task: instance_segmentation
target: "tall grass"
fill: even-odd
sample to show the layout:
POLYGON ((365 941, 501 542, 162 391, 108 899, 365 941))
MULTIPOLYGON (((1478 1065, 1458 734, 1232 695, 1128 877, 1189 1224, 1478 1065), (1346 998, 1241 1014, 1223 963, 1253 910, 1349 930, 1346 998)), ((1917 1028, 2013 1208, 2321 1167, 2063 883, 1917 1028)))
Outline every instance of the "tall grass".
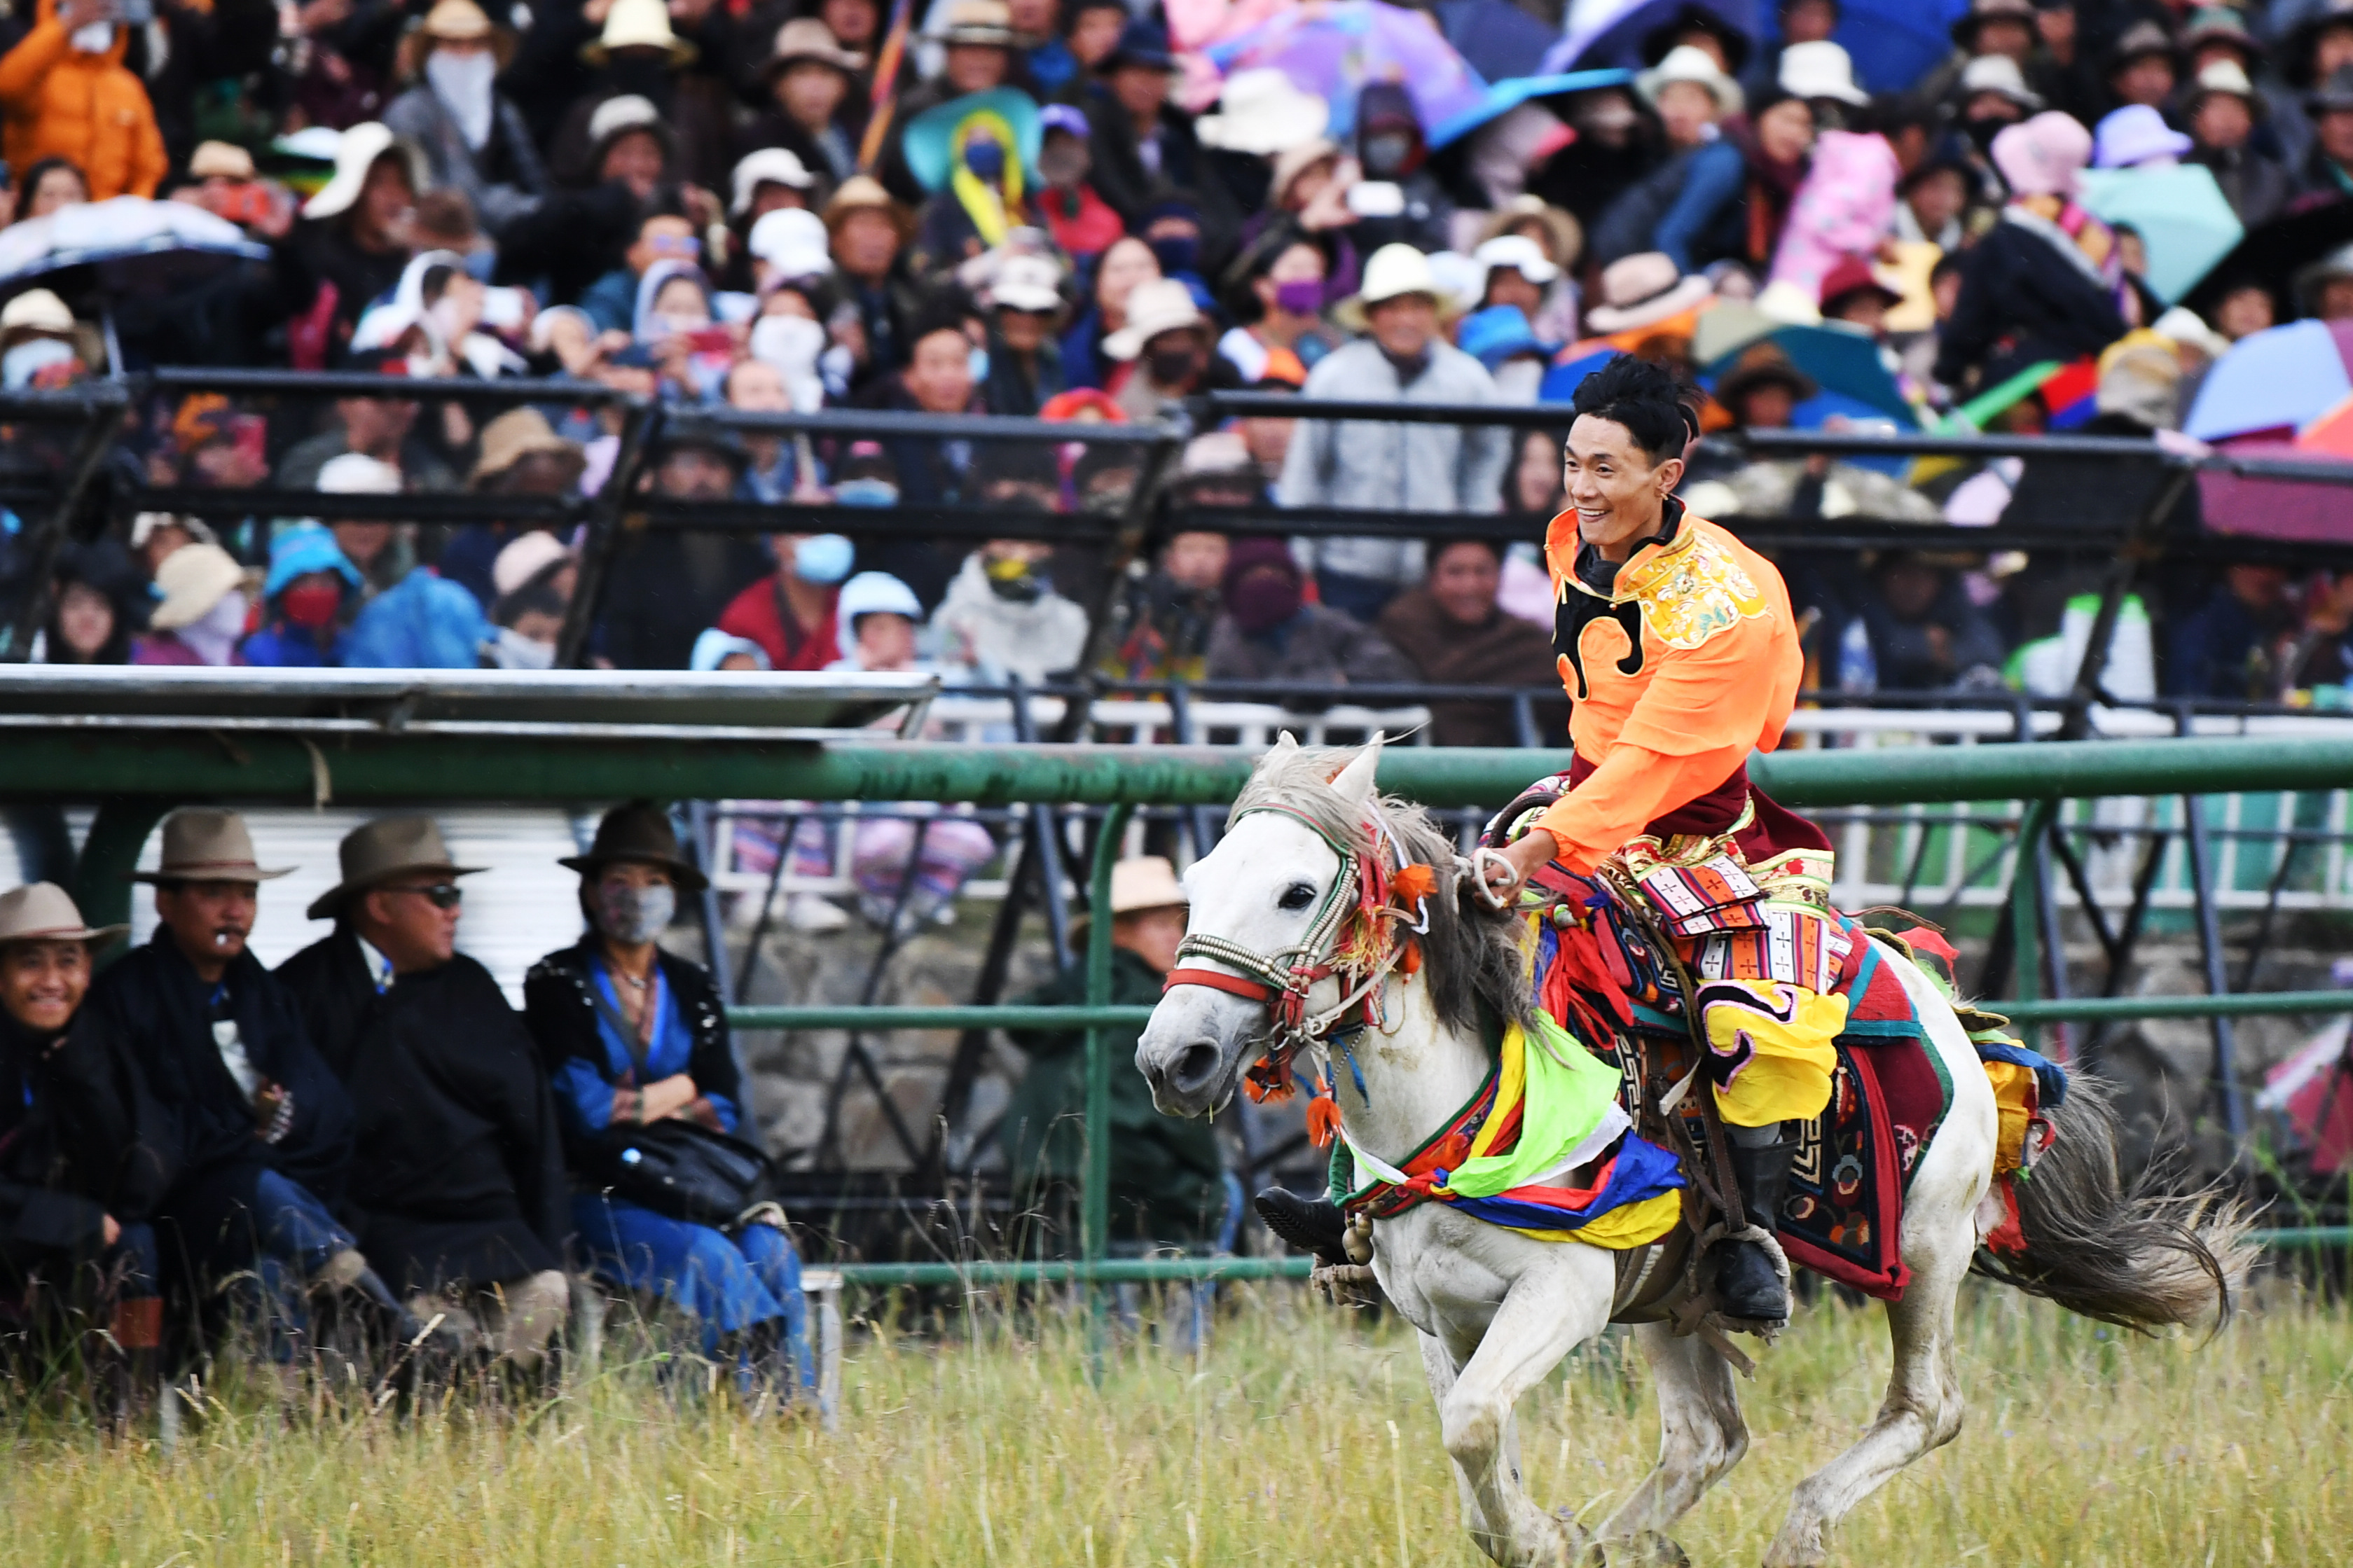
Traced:
MULTIPOLYGON (((922 1339, 879 1325, 852 1347, 840 1430, 747 1412, 621 1365, 579 1373, 563 1395, 519 1409, 439 1408, 410 1415, 271 1401, 232 1390, 168 1453, 150 1437, 111 1438, 56 1413, 10 1412, 0 1558, 12 1564, 496 1564, 659 1568, 744 1563, 1141 1568, 1254 1563, 1360 1568, 1472 1563, 1411 1335, 1393 1320, 1350 1317, 1287 1289, 1230 1295, 1204 1352, 1177 1350, 1149 1328, 1096 1337, 1067 1315, 975 1313, 944 1338, 922 1339)), ((2341 1310, 2283 1300, 2240 1320, 2219 1341, 2135 1341, 1989 1289, 1965 1298, 1961 1372, 1972 1403, 1964 1436, 1866 1501, 1834 1540, 1839 1560, 1853 1563, 2247 1564, 2336 1563, 2353 1557, 2352 1327, 2341 1310)), ((1799 1478, 1852 1438, 1877 1406, 1888 1357, 1879 1314, 1821 1304, 1801 1318, 1744 1393, 1756 1441, 1746 1462, 1675 1533, 1698 1563, 1756 1562, 1799 1478)), ((1603 1346, 1583 1355, 1524 1404, 1524 1469, 1539 1497, 1599 1515, 1643 1473, 1657 1436, 1644 1374, 1603 1346)))

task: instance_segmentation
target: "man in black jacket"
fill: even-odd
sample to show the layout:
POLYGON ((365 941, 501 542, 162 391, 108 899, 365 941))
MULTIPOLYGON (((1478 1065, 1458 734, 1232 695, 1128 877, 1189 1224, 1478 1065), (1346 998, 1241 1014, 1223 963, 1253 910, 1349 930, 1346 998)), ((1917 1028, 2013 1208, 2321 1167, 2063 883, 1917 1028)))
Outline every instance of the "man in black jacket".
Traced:
POLYGON ((163 1265, 206 1300, 221 1282, 256 1274, 267 1290, 274 1331, 289 1337, 308 1331, 304 1293, 355 1296, 377 1331, 414 1345, 425 1331, 395 1300, 335 1213, 352 1147, 352 1108, 343 1087, 312 1048, 292 997, 247 948, 259 881, 286 874, 257 865, 248 832, 235 812, 189 807, 164 819, 160 869, 136 878, 154 884, 159 926, 152 941, 115 963, 90 990, 91 1022, 118 1040, 152 1085, 178 1158, 178 1171, 156 1206, 163 1265))
POLYGON ((367 1254, 420 1319, 440 1311, 467 1347, 533 1365, 565 1320, 568 1290, 562 1267, 568 1194, 552 1100, 532 1039, 487 970, 454 950, 461 900, 456 879, 477 869, 455 866, 431 817, 397 816, 357 827, 341 844, 342 883, 311 905, 310 918, 334 918, 335 932, 290 958, 276 973, 293 994, 309 1033, 358 1108, 350 1194, 367 1254))

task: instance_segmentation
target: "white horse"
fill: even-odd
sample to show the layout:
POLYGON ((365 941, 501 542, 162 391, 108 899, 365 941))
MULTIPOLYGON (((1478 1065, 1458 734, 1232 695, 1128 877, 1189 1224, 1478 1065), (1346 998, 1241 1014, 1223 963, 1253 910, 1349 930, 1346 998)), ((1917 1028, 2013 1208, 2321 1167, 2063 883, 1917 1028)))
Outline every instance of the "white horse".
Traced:
MULTIPOLYGON (((1880 1414, 1858 1441, 1800 1484, 1767 1563, 1821 1563, 1831 1526, 1901 1468, 1958 1434, 1964 1400, 1953 1360, 1955 1295, 1971 1266, 2080 1311, 2134 1326, 2189 1322, 2211 1309, 2225 1316, 2250 1259, 2235 1209, 2155 1194, 2117 1173, 2115 1118, 2094 1087, 2078 1079, 2055 1117, 2057 1141, 2017 1189, 2030 1251, 2006 1267, 1977 1254, 2003 1215, 1989 1191, 1998 1136, 1995 1098, 1969 1040, 1936 985, 1892 948, 1881 954, 1900 976, 1954 1085, 1950 1110, 1920 1160, 1905 1202, 1899 1243, 1910 1284, 1888 1309, 1894 1367, 1880 1414)), ((1545 1242, 1429 1201, 1372 1227, 1372 1269, 1386 1297, 1416 1329, 1469 1532, 1486 1555, 1504 1565, 1577 1563, 1612 1550, 1620 1560, 1685 1561, 1662 1532, 1740 1460, 1747 1442, 1730 1364, 1707 1341, 1652 1321, 1634 1331, 1656 1379, 1663 1430, 1658 1465, 1594 1535, 1535 1503, 1521 1485, 1513 1409, 1571 1349, 1600 1333, 1612 1318, 1617 1255, 1589 1244, 1545 1242)), ((1418 806, 1375 795, 1377 747, 1357 753, 1301 752, 1286 734, 1238 798, 1224 839, 1187 874, 1191 936, 1230 952, 1220 971, 1247 976, 1252 953, 1278 971, 1331 957, 1324 901, 1354 870, 1335 844, 1374 854, 1376 816, 1404 855, 1440 872, 1418 973, 1389 975, 1382 1027, 1365 1029, 1352 1050, 1360 1075, 1335 1073, 1337 1102, 1353 1142, 1393 1165, 1417 1148, 1483 1084, 1493 1058, 1478 1024, 1482 1006, 1507 1019, 1528 1016, 1529 981, 1513 921, 1477 900, 1447 837, 1418 806)), ((1135 1058, 1164 1113, 1199 1117, 1222 1105, 1266 1043, 1270 1005, 1239 987, 1178 983, 1167 991, 1140 1038, 1135 1058)), ((1303 1009, 1310 1026, 1345 1001, 1345 973, 1318 979, 1303 1009)))

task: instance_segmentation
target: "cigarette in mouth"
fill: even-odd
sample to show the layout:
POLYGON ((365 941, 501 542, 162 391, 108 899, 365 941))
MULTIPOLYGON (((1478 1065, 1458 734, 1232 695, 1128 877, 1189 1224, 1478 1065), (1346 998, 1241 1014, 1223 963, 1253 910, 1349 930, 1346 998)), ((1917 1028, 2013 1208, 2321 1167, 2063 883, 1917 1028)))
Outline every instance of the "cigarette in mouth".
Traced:
POLYGON ((217 948, 224 948, 230 943, 231 933, 225 931, 215 932, 213 940, 214 945, 217 948))

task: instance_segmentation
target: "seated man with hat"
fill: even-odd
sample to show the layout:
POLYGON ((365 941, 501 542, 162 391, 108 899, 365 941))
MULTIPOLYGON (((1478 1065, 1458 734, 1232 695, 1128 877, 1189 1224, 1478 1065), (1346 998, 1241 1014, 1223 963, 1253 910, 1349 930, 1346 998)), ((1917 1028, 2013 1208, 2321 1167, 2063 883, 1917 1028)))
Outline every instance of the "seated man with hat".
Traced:
POLYGON ((159 1267, 150 1215, 169 1173, 170 1154, 140 1073, 100 1031, 74 1026, 92 979, 92 952, 124 934, 124 925, 90 929, 65 890, 44 881, 0 894, 0 1271, 12 1293, 38 1280, 51 1288, 69 1282, 78 1303, 88 1287, 110 1316, 109 1331, 121 1351, 150 1362, 160 1340, 159 1267))
POLYGON ((486 968, 454 950, 462 897, 455 879, 479 869, 454 865, 432 817, 406 815, 357 827, 341 842, 341 882, 309 907, 311 919, 333 918, 335 931, 293 956, 278 970, 321 1054, 348 1089, 358 1115, 349 1194, 370 1258, 420 1319, 442 1311, 466 1348, 533 1365, 565 1319, 569 1290, 561 1268, 568 1197, 553 1104, 531 1037, 486 968))
POLYGON ((153 884, 159 924, 151 941, 115 962, 91 989, 88 1006, 94 1024, 110 1031, 152 1084, 179 1159, 175 1178, 157 1206, 163 1256, 203 1296, 231 1277, 256 1270, 269 1291, 280 1328, 297 1331, 303 1326, 302 1289, 356 1295, 380 1331, 414 1345, 424 1329, 400 1307, 331 1206, 342 1194, 352 1146, 353 1112, 345 1090, 311 1046, 294 998, 246 946, 257 914, 259 883, 288 873, 258 866, 248 830, 237 812, 185 807, 164 819, 159 868, 133 878, 153 884))
MULTIPOLYGON (((1229 1184, 1216 1134, 1208 1123, 1160 1115, 1142 1075, 1118 1068, 1111 1074, 1111 1207, 1113 1230, 1150 1242, 1216 1237, 1229 1212, 1239 1213, 1240 1186, 1229 1184)), ((1019 1202, 1044 1204, 1048 1187, 1058 1189, 1057 1204, 1067 1205, 1085 1175, 1086 1033, 1069 1030, 1016 1030, 1008 1035, 1030 1058, 999 1128, 1019 1202)), ((1115 864, 1111 889, 1113 1005, 1156 1005, 1186 930, 1187 901, 1168 858, 1146 855, 1115 864)), ((1085 966, 1078 963, 1021 1002, 1025 1005, 1071 1005, 1086 1000, 1085 966)), ((1140 1029, 1110 1030, 1103 1047, 1118 1062, 1132 1055, 1140 1029)), ((1074 943, 1084 952, 1084 924, 1074 928, 1074 943)))

